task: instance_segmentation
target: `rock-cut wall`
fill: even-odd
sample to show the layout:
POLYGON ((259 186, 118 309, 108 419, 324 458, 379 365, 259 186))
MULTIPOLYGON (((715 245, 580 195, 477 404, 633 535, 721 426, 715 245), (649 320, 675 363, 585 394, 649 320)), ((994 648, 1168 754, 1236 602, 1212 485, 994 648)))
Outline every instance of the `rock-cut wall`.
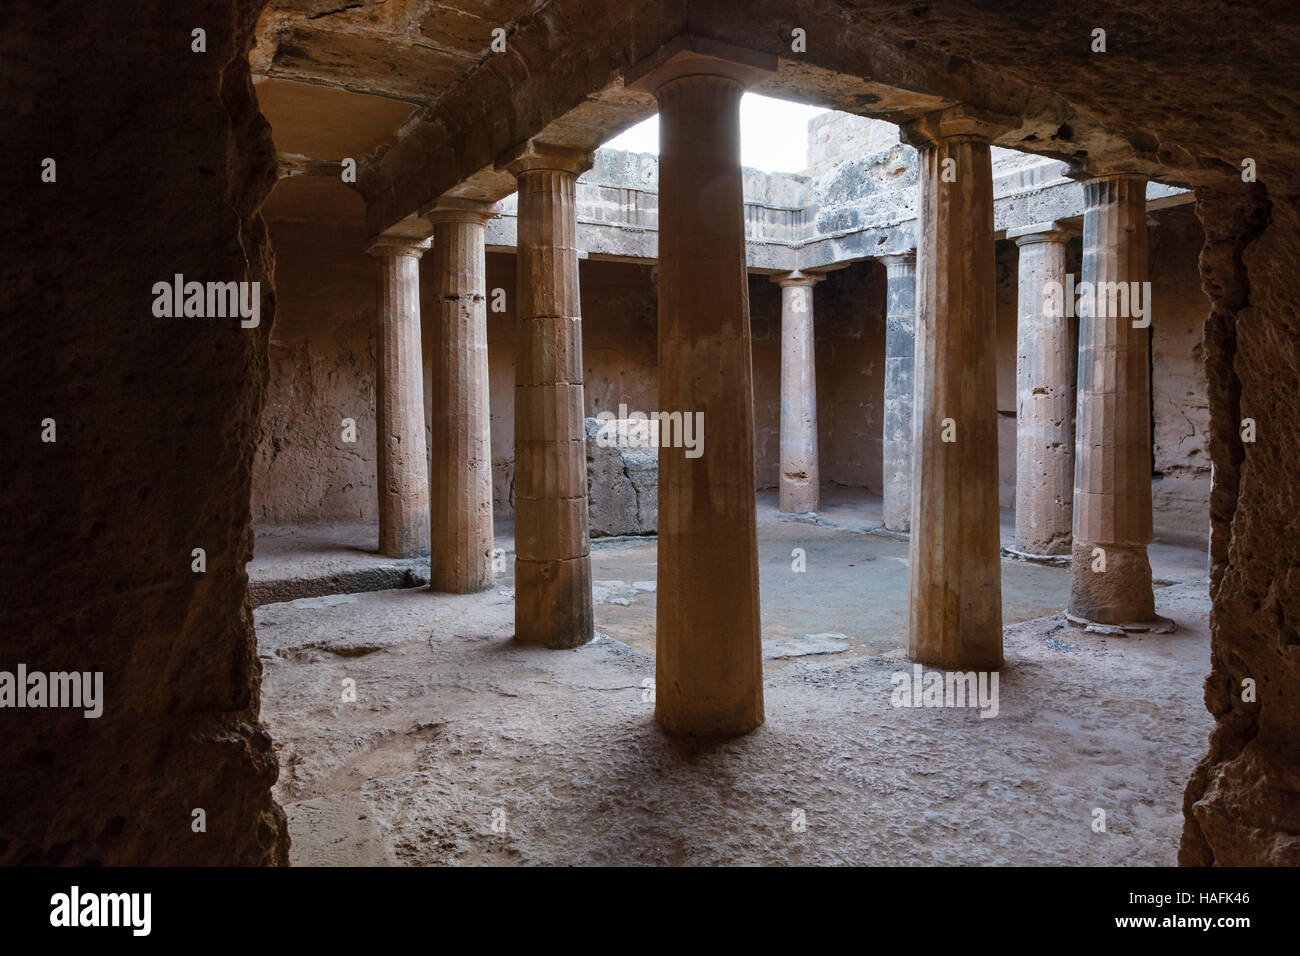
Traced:
POLYGON ((0 31, 0 111, 5 117, 4 232, 19 238, 0 260, 0 305, 7 341, 0 358, 6 410, 0 511, 10 565, 0 577, 0 669, 102 674, 102 716, 87 719, 78 708, 0 709, 0 864, 285 864, 289 855, 285 816, 270 796, 278 762, 258 718, 260 674, 243 570, 253 545, 249 520, 250 472, 267 367, 266 342, 274 310, 271 255, 259 209, 276 173, 271 139, 253 95, 246 56, 260 3, 216 0, 118 5, 9 0, 0 31), (236 319, 154 318, 152 286, 178 273, 193 281, 260 282, 260 324, 246 330, 236 319), (206 29, 204 52, 192 50, 194 28, 206 29), (206 570, 194 572, 194 548, 205 549, 206 570), (54 182, 41 181, 45 158, 54 159, 54 182))

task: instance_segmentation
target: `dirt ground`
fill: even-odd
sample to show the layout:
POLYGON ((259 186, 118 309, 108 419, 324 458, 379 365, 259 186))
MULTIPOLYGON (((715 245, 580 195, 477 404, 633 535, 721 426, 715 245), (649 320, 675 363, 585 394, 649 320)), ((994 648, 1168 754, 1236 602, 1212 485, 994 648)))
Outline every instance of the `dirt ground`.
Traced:
POLYGON ((1181 826, 1181 792, 1213 725, 1200 691, 1208 666, 1208 595, 1196 552, 1152 548, 1157 576, 1190 581, 1157 590, 1157 609, 1178 623, 1175 634, 1116 637, 1081 632, 1063 622, 1068 570, 1003 561, 1006 665, 1000 675, 997 717, 981 718, 979 708, 895 708, 893 674, 913 672, 905 654, 906 544, 871 531, 859 513, 809 521, 780 519, 768 503, 759 512, 767 723, 742 739, 688 742, 665 737, 653 720, 654 539, 613 540, 593 547, 597 641, 573 652, 532 649, 514 643, 511 577, 480 595, 452 596, 415 588, 315 597, 264 605, 254 612, 264 673, 262 709, 283 765, 276 796, 287 807, 295 865, 372 864, 1174 864, 1181 826), (805 550, 806 571, 791 570, 794 548, 805 550))

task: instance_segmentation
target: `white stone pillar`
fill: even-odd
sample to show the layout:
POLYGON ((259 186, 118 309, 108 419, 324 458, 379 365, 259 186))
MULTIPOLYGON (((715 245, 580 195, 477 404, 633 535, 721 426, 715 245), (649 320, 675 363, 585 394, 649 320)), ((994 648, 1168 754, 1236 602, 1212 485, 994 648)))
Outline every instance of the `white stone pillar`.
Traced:
POLYGON ((918 149, 921 178, 920 245, 918 250, 917 329, 912 526, 910 539, 909 654, 916 661, 939 669, 992 670, 1002 665, 1001 565, 998 496, 998 453, 993 196, 989 141, 1008 126, 984 120, 959 106, 920 118, 903 127, 906 140, 918 149))
POLYGON ((776 58, 728 48, 701 38, 682 38, 628 72, 636 84, 655 93, 660 108, 659 289, 659 411, 701 417, 706 428, 700 455, 688 458, 684 447, 661 447, 659 457, 656 719, 670 733, 704 736, 742 734, 760 725, 764 720, 756 531, 751 346, 740 152, 739 104, 747 82, 761 69, 775 70, 776 58))
MULTIPOLYGON (((1170 623, 1156 616, 1147 546, 1152 537, 1149 327, 1135 327, 1129 294, 1148 280, 1145 177, 1118 173, 1085 181, 1084 245, 1079 310, 1079 344, 1071 592, 1068 616, 1077 623, 1094 623, 1138 631, 1169 628, 1170 623), (1112 300, 1108 289, 1124 290, 1112 300)), ((1142 292, 1148 311, 1142 322, 1150 324, 1150 303, 1142 292)))
POLYGON ((883 440, 882 452, 883 490, 882 513, 884 527, 891 531, 908 532, 911 526, 913 462, 913 420, 916 298, 916 251, 883 257, 887 275, 886 336, 885 346, 883 440))
POLYGON ((1054 221, 1007 230, 1007 238, 1016 240, 1018 252, 1016 538, 1012 552, 1028 558, 1049 558, 1070 553, 1074 473, 1074 432, 1077 329, 1064 298, 1069 287, 1065 254, 1072 232, 1054 221))
POLYGON ((782 288, 781 339, 781 392, 779 510, 785 513, 807 513, 819 510, 819 480, 818 425, 814 333, 813 285, 823 277, 794 272, 773 278, 782 288))
POLYGON ((431 589, 464 594, 492 587, 493 524, 487 320, 484 235, 486 222, 497 213, 494 204, 445 197, 423 214, 433 227, 433 248, 426 266, 432 269, 437 298, 432 333, 429 387, 426 393, 431 430, 430 506, 431 510, 431 589))
POLYGON ((576 209, 576 180, 591 164, 590 153, 532 144, 506 166, 518 181, 518 237, 517 242, 518 320, 515 426, 516 640, 556 648, 575 647, 593 639, 593 623, 585 444, 582 353, 576 209))
POLYGON ((429 553, 429 499, 423 399, 419 280, 419 259, 430 244, 428 240, 380 236, 366 250, 380 260, 379 306, 377 312, 376 441, 380 555, 407 557, 429 553))

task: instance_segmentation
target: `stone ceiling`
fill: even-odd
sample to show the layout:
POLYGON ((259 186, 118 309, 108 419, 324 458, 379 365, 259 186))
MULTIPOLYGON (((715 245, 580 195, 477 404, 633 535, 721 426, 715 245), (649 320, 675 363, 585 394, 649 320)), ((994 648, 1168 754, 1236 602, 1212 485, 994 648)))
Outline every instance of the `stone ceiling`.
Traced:
POLYGON ((777 55, 780 67, 757 91, 898 122, 953 102, 1022 118, 1022 124, 997 143, 1070 161, 1091 172, 1123 164, 1178 186, 1231 180, 1246 155, 1257 159, 1261 180, 1291 184, 1300 155, 1284 119, 1300 109, 1294 47, 1300 15, 1294 6, 1250 10, 1216 0, 1171 0, 1154 13, 1103 0, 1087 9, 1054 0, 982 0, 921 4, 896 0, 647 0, 636 3, 598 3, 591 0, 466 0, 455 5, 427 0, 273 0, 262 16, 251 61, 280 153, 300 172, 325 172, 344 154, 360 159, 370 233, 416 217, 443 190, 492 200, 513 191, 513 182, 494 163, 532 138, 591 149, 656 110, 651 96, 622 86, 625 71, 683 32, 777 55), (791 52, 790 35, 795 26, 807 31, 807 53, 791 52), (1107 53, 1091 51, 1092 30, 1107 30, 1107 53), (506 51, 492 51, 493 29, 505 30, 506 51))

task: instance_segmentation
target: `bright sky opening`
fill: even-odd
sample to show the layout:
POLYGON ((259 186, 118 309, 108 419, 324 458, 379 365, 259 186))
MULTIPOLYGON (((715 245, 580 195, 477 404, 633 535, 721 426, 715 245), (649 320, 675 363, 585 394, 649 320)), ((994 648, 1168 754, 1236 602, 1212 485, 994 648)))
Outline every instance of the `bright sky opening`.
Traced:
MULTIPOLYGON (((809 119, 828 110, 750 93, 744 93, 740 106, 742 165, 768 172, 799 172, 807 166, 807 125, 809 119)), ((630 128, 603 145, 608 148, 658 154, 658 119, 657 114, 630 128)))

